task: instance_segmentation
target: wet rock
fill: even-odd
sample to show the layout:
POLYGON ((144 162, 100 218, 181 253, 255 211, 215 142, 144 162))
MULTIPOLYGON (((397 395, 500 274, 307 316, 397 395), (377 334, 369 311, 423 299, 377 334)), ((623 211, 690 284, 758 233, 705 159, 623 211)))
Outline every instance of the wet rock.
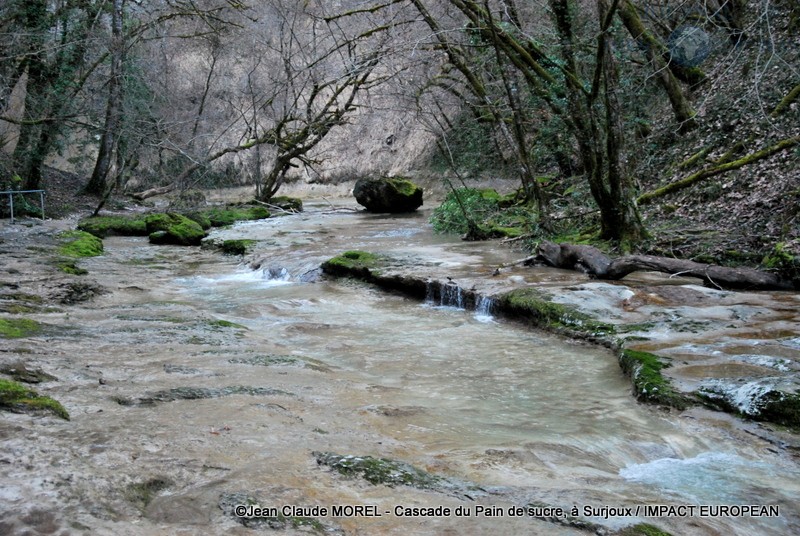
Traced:
POLYGON ((145 220, 147 232, 149 234, 150 242, 154 244, 166 244, 190 246, 199 246, 206 233, 198 223, 182 215, 173 213, 167 213, 165 214, 155 214, 148 216, 145 220))
POLYGON ((740 414, 745 417, 760 421, 767 421, 797 428, 800 427, 800 388, 793 393, 775 386, 775 380, 767 378, 748 381, 743 384, 719 380, 712 384, 705 385, 698 392, 698 396, 707 404, 713 408, 740 414))
POLYGON ((268 204, 276 207, 282 210, 290 212, 303 212, 303 204, 301 199, 293 197, 283 196, 276 196, 268 199, 268 204))
POLYGON ((142 510, 151 502, 155 495, 173 485, 172 481, 163 477, 156 477, 145 481, 131 484, 126 487, 124 494, 127 500, 142 510))
POLYGON ((27 413, 38 413, 45 412, 50 413, 69 421, 69 415, 65 408, 57 401, 49 397, 40 395, 35 391, 15 381, 0 379, 0 410, 27 413))
POLYGON ((49 374, 40 369, 28 369, 24 363, 19 362, 19 363, 0 365, 0 373, 10 376, 14 381, 32 384, 58 380, 55 376, 49 374))
POLYGON ((423 189, 406 179, 399 177, 387 177, 378 179, 372 178, 361 179, 356 182, 353 193, 358 203, 365 207, 369 212, 380 213, 396 213, 413 212, 423 204, 423 189))
POLYGON ((225 515, 230 517, 247 528, 256 529, 268 529, 279 530, 308 528, 315 532, 330 534, 343 534, 338 528, 325 525, 315 518, 298 516, 287 516, 282 513, 280 507, 270 505, 270 501, 263 501, 254 495, 244 492, 236 492, 232 493, 224 493, 220 496, 218 505, 225 515), (241 515, 246 512, 241 512, 242 507, 252 507, 261 509, 257 515, 241 515))
POLYGON ((332 452, 311 452, 318 464, 329 467, 342 475, 362 478, 374 485, 382 484, 391 487, 403 485, 419 489, 437 491, 450 494, 461 498, 465 497, 471 499, 474 495, 486 493, 483 489, 476 485, 434 475, 405 462, 384 458, 376 458, 369 456, 340 455, 332 452))
POLYGON ((266 355, 247 357, 233 358, 229 359, 229 362, 235 364, 245 364, 259 366, 270 366, 293 365, 299 364, 301 361, 294 357, 286 355, 278 355, 268 354, 266 355))
POLYGON ((657 355, 645 352, 626 349, 620 351, 619 358, 621 368, 632 380, 634 393, 638 400, 670 407, 684 409, 691 405, 690 399, 674 390, 669 380, 661 374, 661 370, 670 365, 657 355))
POLYGON ((60 303, 66 305, 71 305, 88 301, 100 295, 107 294, 108 290, 96 283, 92 282, 70 282, 58 286, 52 297, 54 299, 60 303))
POLYGON ((113 397, 118 404, 125 406, 137 406, 152 405, 156 403, 170 402, 180 400, 192 400, 217 398, 234 395, 269 396, 281 395, 286 396, 293 396, 292 393, 272 388, 243 386, 230 386, 219 388, 197 387, 181 387, 159 391, 139 398, 113 397))

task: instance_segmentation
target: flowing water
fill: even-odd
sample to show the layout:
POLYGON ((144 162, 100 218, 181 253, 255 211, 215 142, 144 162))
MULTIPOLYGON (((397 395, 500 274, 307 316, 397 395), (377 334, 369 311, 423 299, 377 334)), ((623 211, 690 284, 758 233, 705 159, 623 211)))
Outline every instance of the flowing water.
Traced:
POLYGON ((382 513, 403 506, 472 505, 472 517, 403 518, 393 514, 375 518, 320 518, 323 523, 353 534, 538 534, 579 533, 572 528, 508 515, 478 516, 474 506, 544 503, 571 509, 612 529, 646 521, 678 534, 788 534, 800 532, 800 472, 795 458, 726 417, 699 410, 671 414, 636 403, 613 355, 605 349, 573 342, 491 317, 491 301, 480 302, 477 312, 458 309, 458 295, 439 303, 419 302, 350 281, 313 280, 313 271, 324 260, 350 248, 388 253, 445 270, 455 279, 470 272, 488 273, 497 264, 520 256, 495 244, 471 244, 432 235, 423 216, 379 217, 312 206, 302 215, 237 225, 213 236, 259 240, 248 265, 206 251, 152 246, 137 238, 107 239, 105 256, 85 263, 92 274, 114 291, 88 307, 74 307, 62 324, 81 327, 51 337, 49 362, 75 385, 67 392, 52 392, 70 406, 73 422, 53 425, 40 439, 67 449, 40 447, 28 456, 48 460, 50 466, 12 473, 3 495, 12 502, 34 494, 41 500, 64 500, 68 519, 97 533, 174 533, 182 526, 198 525, 203 533, 235 533, 237 525, 218 508, 220 493, 246 492, 271 505, 377 504, 382 513), (394 458, 480 487, 469 496, 401 487, 390 488, 342 478, 316 465, 312 451, 394 458), (778 505, 779 517, 682 516, 638 517, 625 509, 644 505, 778 505), (181 387, 208 388, 242 386, 274 390, 142 405, 136 403, 153 393, 181 387), (136 510, 123 490, 154 477, 168 481, 165 490, 136 510), (44 480, 68 479, 69 494, 23 480, 31 471, 44 480))

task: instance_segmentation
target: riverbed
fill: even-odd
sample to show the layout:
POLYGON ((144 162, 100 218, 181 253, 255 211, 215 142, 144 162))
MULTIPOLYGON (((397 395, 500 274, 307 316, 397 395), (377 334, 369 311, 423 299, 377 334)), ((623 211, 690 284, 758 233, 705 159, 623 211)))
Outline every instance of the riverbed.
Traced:
MULTIPOLYGON (((492 316, 491 308, 468 312, 453 302, 418 301, 353 281, 327 279, 317 271, 323 261, 346 250, 376 251, 445 273, 453 280, 482 280, 491 291, 493 269, 522 255, 496 243, 468 243, 432 234, 424 212, 406 216, 377 216, 322 202, 309 204, 302 214, 240 224, 213 233, 211 239, 246 238, 257 241, 245 258, 224 256, 212 250, 150 245, 145 238, 108 238, 103 256, 81 262, 92 279, 110 291, 88 302, 35 317, 47 326, 40 335, 3 343, 3 358, 31 361, 60 379, 36 388, 62 402, 72 416, 69 423, 53 417, 1 414, 0 526, 10 532, 112 534, 250 534, 226 506, 238 499, 304 513, 338 505, 367 506, 360 516, 317 516, 318 525, 283 523, 285 533, 320 531, 351 534, 586 534, 563 520, 546 521, 526 515, 532 504, 558 508, 610 532, 645 521, 675 534, 790 534, 800 532, 800 471, 795 454, 737 418, 706 410, 668 411, 637 404, 613 353, 605 348, 565 339, 492 316), (388 486, 338 474, 317 462, 319 452, 400 460, 458 485, 421 489, 403 485, 388 486), (450 515, 406 516, 407 508, 436 508, 450 508, 450 515)), ((545 284, 577 276, 541 269, 545 284)), ((526 284, 524 277, 513 271, 503 279, 526 284)))

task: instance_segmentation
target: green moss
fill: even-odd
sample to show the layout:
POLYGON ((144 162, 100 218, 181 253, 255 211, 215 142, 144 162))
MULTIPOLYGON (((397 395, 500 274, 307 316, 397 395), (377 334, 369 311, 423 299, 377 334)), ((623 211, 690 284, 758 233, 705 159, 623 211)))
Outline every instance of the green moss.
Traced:
POLYGON ((348 476, 360 476, 374 485, 382 484, 392 487, 398 485, 405 485, 421 489, 434 489, 444 480, 404 462, 382 458, 376 458, 369 456, 344 456, 329 452, 313 452, 318 464, 330 467, 341 474, 348 476))
POLYGON ((384 179, 396 189, 402 195, 411 197, 415 195, 415 193, 421 188, 408 179, 403 177, 389 177, 384 179))
POLYGON ((380 264, 381 257, 375 254, 367 252, 354 250, 355 251, 348 251, 327 261, 322 264, 323 271, 329 274, 338 276, 347 275, 359 277, 369 277, 376 274, 375 270, 380 264))
POLYGON ((151 243, 157 244, 192 245, 199 245, 206 234, 200 225, 196 222, 182 215, 173 213, 166 213, 164 214, 154 214, 147 217, 145 221, 151 243))
POLYGON ((248 221, 266 219, 270 217, 269 211, 265 208, 261 206, 232 206, 228 207, 215 207, 189 213, 185 215, 199 224, 206 229, 210 227, 220 227, 230 225, 238 221, 248 221))
POLYGON ((620 365, 624 372, 631 377, 637 400, 683 409, 689 406, 689 401, 687 397, 676 392, 672 387, 670 381, 661 374, 661 370, 669 366, 657 355, 646 352, 624 349, 619 354, 620 365))
POLYGON ((48 412, 69 421, 69 414, 60 403, 49 397, 41 396, 35 391, 17 382, 10 380, 0 379, 0 409, 9 411, 30 412, 34 412, 43 411, 48 412))
POLYGON ((594 320, 590 316, 580 312, 569 306, 553 303, 535 289, 517 289, 500 296, 499 301, 500 308, 513 316, 530 320, 540 326, 555 329, 567 329, 595 337, 603 337, 614 334, 616 330, 613 325, 594 320))
POLYGON ((229 362, 235 364, 245 364, 257 366, 269 366, 294 365, 300 363, 300 360, 294 357, 286 355, 279 355, 267 354, 269 355, 235 358, 229 359, 229 362))
POLYGON ((762 405, 757 417, 760 420, 772 422, 796 428, 800 428, 800 391, 790 394, 777 391, 769 391, 762 399, 762 405))
POLYGON ((627 527, 618 533, 621 536, 672 536, 671 533, 666 532, 653 525, 645 523, 641 523, 630 527, 627 527))
POLYGON ((248 248, 252 247, 257 242, 256 240, 242 239, 234 239, 230 240, 223 240, 218 246, 223 253, 229 255, 246 255, 248 248))
POLYGON ((42 330, 39 323, 30 319, 19 318, 4 319, 0 318, 0 337, 10 339, 27 337, 35 334, 42 330))
POLYGON ((269 199, 268 203, 286 211, 301 212, 303 211, 303 204, 301 199, 293 197, 283 196, 276 196, 269 199))
POLYGON ((58 237, 63 243, 59 249, 59 254, 66 257, 81 258, 98 256, 103 254, 103 243, 101 239, 87 232, 79 230, 60 233, 58 237))
POLYGON ((72 275, 84 275, 88 274, 88 270, 78 267, 74 260, 66 260, 64 261, 60 261, 57 265, 59 270, 65 273, 72 275))
POLYGON ((145 218, 144 214, 135 216, 100 216, 83 219, 78 224, 77 228, 82 231, 89 233, 99 238, 103 238, 114 235, 129 236, 147 236, 145 218))
POLYGON ((151 405, 157 403, 170 402, 180 400, 193 400, 218 398, 235 395, 268 396, 282 395, 291 397, 291 393, 277 389, 261 387, 241 386, 230 386, 218 388, 198 387, 188 387, 188 386, 159 391, 138 399, 131 399, 119 397, 116 400, 118 404, 127 406, 138 405, 151 405))
POLYGON ((209 325, 213 328, 229 328, 242 329, 247 330, 248 328, 246 326, 225 320, 214 320, 209 322, 209 325))

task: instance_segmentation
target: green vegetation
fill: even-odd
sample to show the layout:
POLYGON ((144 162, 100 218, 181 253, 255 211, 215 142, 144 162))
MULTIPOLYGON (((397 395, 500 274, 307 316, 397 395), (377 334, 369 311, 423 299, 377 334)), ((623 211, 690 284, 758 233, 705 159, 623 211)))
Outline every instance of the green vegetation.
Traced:
POLYGON ((150 405, 155 403, 170 402, 180 400, 192 400, 216 398, 235 395, 266 396, 274 396, 278 395, 291 396, 289 392, 271 388, 244 386, 232 386, 216 388, 198 387, 190 387, 186 386, 167 390, 158 391, 138 399, 118 398, 115 400, 121 405, 150 405))
POLYGON ((436 233, 455 233, 464 234, 470 230, 469 221, 474 222, 479 225, 498 213, 500 209, 500 196, 494 189, 461 188, 450 192, 441 205, 434 210, 430 221, 436 233))
POLYGON ((284 530, 288 528, 293 528, 297 529, 306 527, 317 533, 327 533, 332 532, 315 518, 300 516, 285 516, 279 511, 276 516, 264 516, 244 517, 236 514, 235 507, 239 505, 249 505, 266 507, 269 503, 246 493, 225 493, 220 496, 219 504, 220 508, 237 522, 248 528, 253 529, 269 528, 275 530, 284 530))
POLYGON ((50 397, 42 396, 35 391, 15 381, 10 380, 0 379, 0 409, 9 411, 28 412, 35 412, 42 411, 49 412, 65 420, 69 420, 69 414, 61 404, 50 397))
POLYGON ((539 326, 557 330, 566 329, 586 336, 603 338, 612 335, 616 332, 615 326, 594 320, 590 316, 580 312, 571 307, 551 302, 548 298, 535 289, 525 288, 511 291, 499 297, 499 304, 500 308, 516 317, 528 320, 539 326))
POLYGON ((361 251, 348 251, 329 260, 322 264, 322 269, 327 273, 334 275, 354 275, 360 277, 368 277, 372 275, 377 275, 375 268, 380 265, 381 257, 372 253, 361 251))
POLYGON ((0 338, 5 338, 10 339, 27 337, 35 334, 41 331, 41 325, 34 320, 22 318, 16 318, 6 319, 0 318, 0 338))
POLYGON ((776 423, 795 428, 800 428, 800 391, 791 394, 772 390, 762 398, 760 411, 757 416, 757 419, 776 423))
POLYGON ((224 329, 231 328, 247 330, 248 329, 246 326, 225 320, 214 320, 209 322, 209 326, 213 328, 222 328, 224 329))
POLYGON ((777 243, 771 252, 764 257, 761 263, 764 268, 775 271, 783 278, 792 281, 796 284, 800 281, 800 256, 797 256, 792 245, 785 243, 777 243))
POLYGON ((623 529, 619 532, 619 536, 672 536, 671 533, 666 532, 653 525, 645 523, 641 523, 623 529))
POLYGON ((208 229, 212 227, 221 227, 233 224, 238 221, 248 221, 266 219, 270 217, 270 213, 266 208, 259 206, 230 206, 228 207, 213 207, 187 213, 185 216, 199 224, 204 229, 208 229))
POLYGON ((103 254, 103 243, 101 239, 87 232, 78 230, 64 232, 59 234, 58 238, 65 243, 58 250, 60 255, 68 257, 79 258, 98 256, 103 254))
POLYGON ((78 230, 84 231, 102 239, 107 237, 116 235, 123 236, 144 236, 148 235, 145 221, 146 215, 136 215, 134 216, 97 216, 84 219, 79 222, 77 226, 78 230))
POLYGON ((81 268, 77 265, 75 261, 71 260, 65 260, 67 261, 62 261, 57 264, 59 270, 65 273, 72 275, 84 275, 88 274, 88 270, 81 268))
POLYGON ((638 399, 642 401, 683 409, 689 406, 690 402, 687 397, 675 391, 672 387, 670 381, 661 374, 661 370, 669 366, 663 362, 659 356, 646 352, 625 349, 620 352, 619 359, 620 365, 624 372, 631 377, 635 393, 638 399))
POLYGON ((207 240, 203 242, 203 247, 211 247, 220 250, 223 254, 230 255, 245 255, 247 251, 258 241, 249 239, 231 239, 220 241, 212 240, 207 240))
POLYGON ((268 355, 248 357, 232 358, 228 360, 229 363, 238 364, 245 364, 257 366, 269 366, 294 365, 300 363, 300 360, 294 357, 286 355, 278 355, 268 354, 268 355))
POLYGON ((369 456, 345 456, 329 452, 313 452, 318 464, 328 466, 341 474, 348 476, 360 476, 374 485, 382 484, 392 487, 399 485, 405 485, 421 489, 433 489, 442 483, 444 479, 426 472, 404 462, 383 458, 376 458, 369 456))
POLYGON ((303 204, 301 199, 293 197, 283 196, 276 196, 271 198, 267 202, 268 204, 275 206, 283 210, 293 212, 303 212, 303 204))
POLYGON ((173 213, 168 213, 164 214, 154 214, 149 216, 145 219, 147 230, 151 243, 158 244, 168 244, 192 246, 200 244, 206 233, 198 223, 182 215, 173 213))

